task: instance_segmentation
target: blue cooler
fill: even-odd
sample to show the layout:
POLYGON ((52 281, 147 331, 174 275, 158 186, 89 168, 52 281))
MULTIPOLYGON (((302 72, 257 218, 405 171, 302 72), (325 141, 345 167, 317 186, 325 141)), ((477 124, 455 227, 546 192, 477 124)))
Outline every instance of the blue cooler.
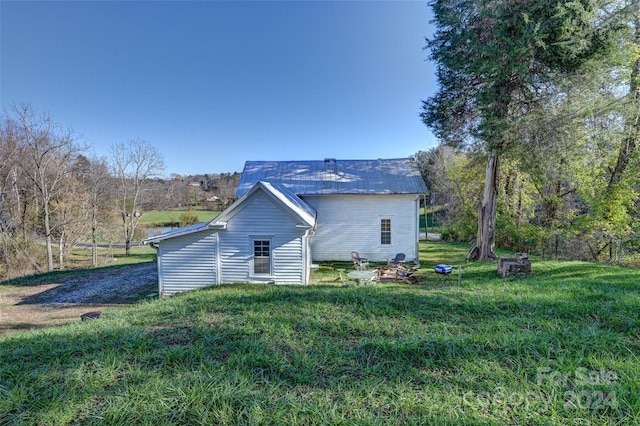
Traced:
POLYGON ((436 273, 443 274, 450 274, 452 271, 452 267, 451 265, 441 264, 437 264, 434 269, 436 273))

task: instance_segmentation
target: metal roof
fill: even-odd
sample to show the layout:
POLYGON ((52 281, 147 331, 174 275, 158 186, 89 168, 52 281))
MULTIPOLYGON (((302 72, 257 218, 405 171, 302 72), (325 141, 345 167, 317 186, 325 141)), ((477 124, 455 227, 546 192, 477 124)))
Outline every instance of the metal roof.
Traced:
POLYGON ((409 158, 399 159, 347 160, 332 159, 305 161, 246 161, 236 195, 241 196, 247 192, 256 182, 263 181, 284 186, 298 195, 335 194, 423 194, 427 192, 427 188, 414 160, 409 158))

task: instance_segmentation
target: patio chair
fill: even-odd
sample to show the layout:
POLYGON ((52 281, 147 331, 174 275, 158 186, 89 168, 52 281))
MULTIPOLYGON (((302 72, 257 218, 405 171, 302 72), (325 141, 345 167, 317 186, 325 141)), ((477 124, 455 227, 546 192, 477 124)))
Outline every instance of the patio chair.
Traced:
POLYGON ((354 264, 355 269, 362 270, 367 270, 369 267, 369 262, 367 258, 362 258, 357 251, 352 251, 351 254, 351 258, 354 264))
POLYGON ((406 257, 407 256, 403 253, 397 253, 393 259, 389 259, 387 263, 388 268, 389 267, 397 267, 401 265, 404 261, 406 257))

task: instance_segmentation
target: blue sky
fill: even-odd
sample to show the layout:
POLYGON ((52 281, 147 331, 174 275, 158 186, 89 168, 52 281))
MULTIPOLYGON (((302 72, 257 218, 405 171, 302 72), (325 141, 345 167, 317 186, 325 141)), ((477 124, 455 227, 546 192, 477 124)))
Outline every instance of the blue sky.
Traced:
POLYGON ((419 118, 421 102, 437 90, 433 64, 427 61, 424 38, 431 34, 431 13, 426 1, 260 1, 256 2, 188 1, 67 1, 4 1, 0 2, 0 96, 3 110, 15 102, 29 102, 38 111, 49 113, 58 123, 69 125, 91 146, 97 155, 107 155, 111 144, 138 138, 147 140, 165 155, 166 175, 241 171, 246 160, 319 160, 325 158, 358 159, 407 157, 438 143, 419 118))

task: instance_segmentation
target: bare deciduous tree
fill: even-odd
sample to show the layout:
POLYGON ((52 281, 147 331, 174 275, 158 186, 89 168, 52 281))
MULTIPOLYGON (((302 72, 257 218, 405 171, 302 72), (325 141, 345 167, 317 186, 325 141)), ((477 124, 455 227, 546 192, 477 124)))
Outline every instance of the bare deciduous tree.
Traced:
POLYGON ((149 180, 157 176, 164 168, 164 160, 161 153, 147 141, 140 139, 135 139, 127 142, 114 144, 111 148, 111 163, 112 171, 118 182, 118 205, 122 219, 125 248, 125 255, 129 257, 131 244, 140 217, 139 204, 143 189, 149 180))
POLYGON ((73 159, 85 148, 78 145, 76 137, 71 128, 62 128, 47 114, 37 114, 30 104, 15 104, 12 109, 13 114, 12 121, 19 147, 19 153, 16 157, 17 163, 34 186, 39 204, 39 213, 42 218, 42 226, 46 243, 47 259, 47 266, 49 271, 53 271, 53 238, 52 215, 55 208, 54 200, 63 188, 64 178, 70 167, 73 159))
POLYGON ((85 174, 86 176, 84 180, 88 193, 88 199, 91 221, 90 219, 92 252, 92 266, 98 266, 98 234, 100 223, 105 221, 108 216, 109 205, 113 198, 112 184, 113 179, 109 172, 108 165, 106 159, 100 158, 93 158, 88 161, 88 167, 85 174))
POLYGON ((58 263, 61 270, 65 268, 65 258, 69 253, 73 247, 85 237, 89 228, 89 216, 90 212, 87 200, 88 196, 87 192, 80 182, 72 175, 66 175, 61 184, 61 188, 59 196, 54 200, 55 213, 52 217, 52 227, 54 235, 58 245, 58 263))
POLYGON ((21 227, 18 221, 21 202, 21 191, 18 190, 19 186, 18 180, 19 174, 19 170, 16 164, 16 153, 17 149, 12 126, 6 120, 2 120, 2 125, 0 129, 0 229, 1 256, 7 273, 10 269, 11 255, 18 250, 18 237, 21 227))

